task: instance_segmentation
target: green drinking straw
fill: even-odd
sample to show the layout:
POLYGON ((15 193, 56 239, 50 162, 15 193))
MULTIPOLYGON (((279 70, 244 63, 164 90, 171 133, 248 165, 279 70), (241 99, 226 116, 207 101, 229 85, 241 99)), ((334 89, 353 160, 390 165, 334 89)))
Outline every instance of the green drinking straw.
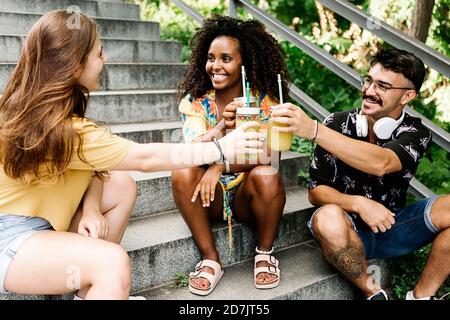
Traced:
POLYGON ((246 82, 246 106, 249 107, 250 107, 250 91, 249 82, 246 82))

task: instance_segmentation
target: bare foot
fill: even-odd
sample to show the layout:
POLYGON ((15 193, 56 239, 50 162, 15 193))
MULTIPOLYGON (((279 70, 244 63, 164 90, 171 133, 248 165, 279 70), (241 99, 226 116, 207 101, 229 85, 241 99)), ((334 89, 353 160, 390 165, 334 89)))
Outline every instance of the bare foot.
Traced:
MULTIPOLYGON (((207 291, 210 286, 210 282, 206 278, 200 277, 191 277, 190 282, 191 286, 195 288, 195 289, 207 291)), ((215 272, 213 268, 206 266, 199 269, 198 272, 206 272, 212 275, 215 275, 215 272)))
MULTIPOLYGON (((270 284, 276 282, 278 277, 277 275, 264 272, 261 272, 257 274, 256 279, 256 283, 259 285, 266 284, 270 284)), ((270 266, 275 267, 275 266, 266 261, 261 261, 256 264, 256 265, 257 268, 261 267, 265 267, 270 266)))

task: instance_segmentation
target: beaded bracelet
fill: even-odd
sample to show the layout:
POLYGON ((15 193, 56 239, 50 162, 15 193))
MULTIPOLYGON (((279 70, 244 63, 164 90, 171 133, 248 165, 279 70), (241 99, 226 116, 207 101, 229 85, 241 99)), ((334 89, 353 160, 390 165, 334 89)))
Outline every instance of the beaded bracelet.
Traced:
POLYGON ((260 254, 264 254, 269 255, 273 253, 274 249, 274 247, 270 248, 272 249, 268 251, 263 251, 258 249, 258 247, 255 248, 256 253, 260 254))

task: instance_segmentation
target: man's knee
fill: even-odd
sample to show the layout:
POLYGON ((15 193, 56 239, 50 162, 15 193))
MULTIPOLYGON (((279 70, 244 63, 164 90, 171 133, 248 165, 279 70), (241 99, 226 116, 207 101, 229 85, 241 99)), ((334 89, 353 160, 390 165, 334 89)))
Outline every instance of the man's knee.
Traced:
POLYGON ((450 195, 445 195, 436 199, 433 204, 431 208, 431 220, 434 226, 440 231, 450 228, 450 195))
POLYGON ((331 241, 346 239, 349 229, 353 227, 350 221, 342 208, 337 205, 332 204, 328 204, 320 208, 314 215, 312 222, 312 226, 314 233, 319 239, 323 239, 331 241))

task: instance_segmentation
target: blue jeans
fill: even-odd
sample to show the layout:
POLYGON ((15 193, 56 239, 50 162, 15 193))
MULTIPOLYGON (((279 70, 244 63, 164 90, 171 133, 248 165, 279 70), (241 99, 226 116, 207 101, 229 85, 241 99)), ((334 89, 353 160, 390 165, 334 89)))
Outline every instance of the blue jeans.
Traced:
POLYGON ((44 219, 37 217, 13 215, 0 214, 0 293, 7 293, 4 287, 4 281, 10 265, 21 245, 32 235, 37 232, 44 230, 53 230, 50 224, 44 219))
MULTIPOLYGON (((432 223, 430 217, 431 206, 438 196, 434 196, 419 201, 395 212, 395 222, 390 229, 385 232, 374 233, 364 221, 355 214, 346 214, 351 221, 355 230, 360 238, 364 246, 366 259, 381 258, 388 258, 403 255, 414 251, 433 241, 438 231, 432 223)), ((307 224, 313 235, 312 224, 312 220, 319 208, 313 214, 307 224)))

